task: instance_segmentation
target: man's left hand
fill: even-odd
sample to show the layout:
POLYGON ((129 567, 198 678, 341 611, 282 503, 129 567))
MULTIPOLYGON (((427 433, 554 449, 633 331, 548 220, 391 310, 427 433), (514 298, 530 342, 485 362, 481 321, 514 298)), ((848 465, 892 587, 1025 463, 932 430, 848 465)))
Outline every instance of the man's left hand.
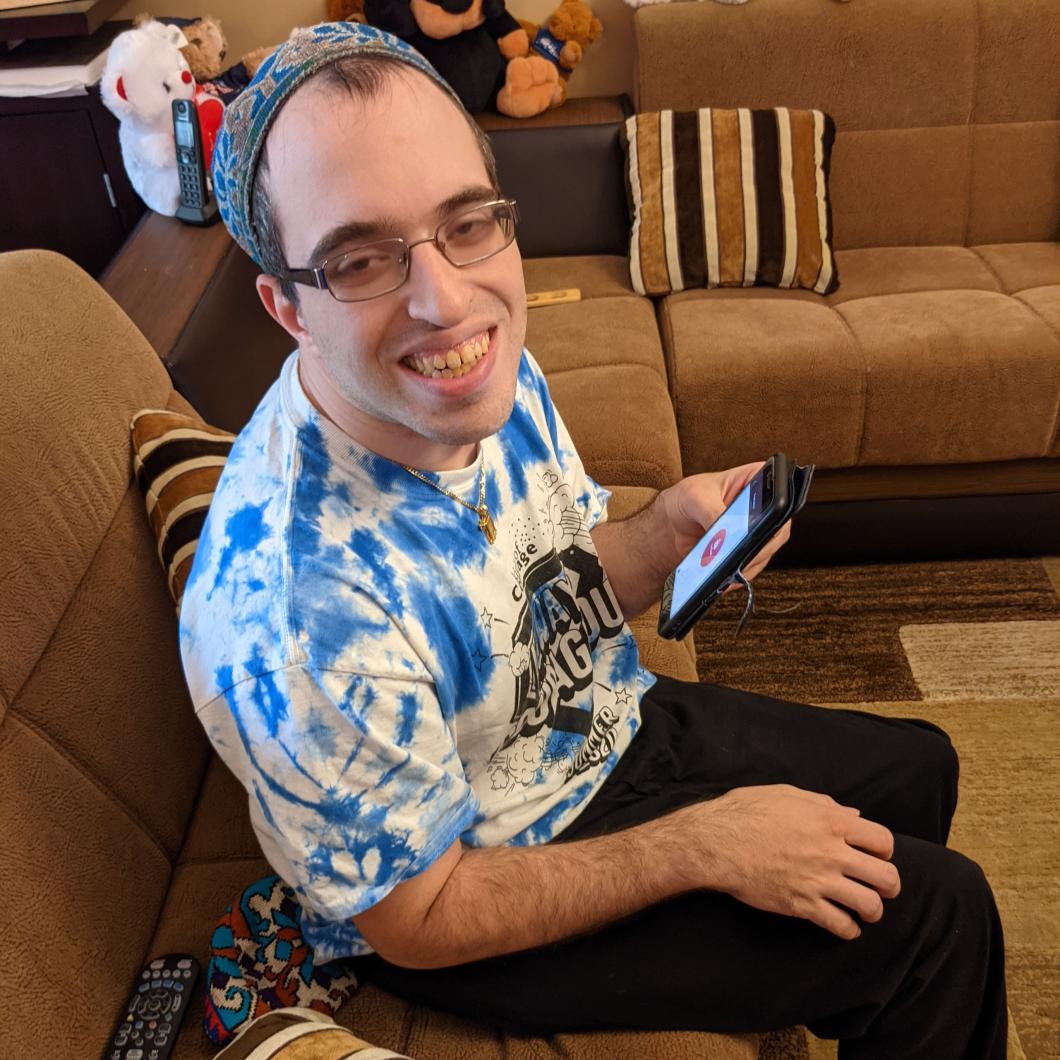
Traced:
MULTIPOLYGON (((724 471, 699 474, 687 477, 663 492, 660 497, 672 532, 676 560, 674 565, 686 556, 739 493, 763 466, 765 462, 753 462, 724 471)), ((772 557, 790 537, 789 521, 764 545, 760 551, 743 569, 744 576, 750 581, 764 569, 772 557)))

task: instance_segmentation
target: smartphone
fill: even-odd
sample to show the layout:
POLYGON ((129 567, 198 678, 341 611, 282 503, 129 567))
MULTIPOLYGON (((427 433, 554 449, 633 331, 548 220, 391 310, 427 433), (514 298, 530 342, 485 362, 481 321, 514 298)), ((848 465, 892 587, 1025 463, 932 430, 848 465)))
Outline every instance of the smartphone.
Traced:
POLYGON ((207 225, 217 219, 218 211, 217 205, 211 194, 205 169, 203 145, 196 107, 193 100, 173 100, 172 113, 180 191, 180 204, 175 215, 179 220, 198 225, 207 225))
POLYGON ((681 639, 734 580, 735 575, 756 555, 768 541, 805 503, 814 466, 800 467, 780 452, 770 457, 670 575, 663 589, 658 628, 660 636, 669 639, 681 639))

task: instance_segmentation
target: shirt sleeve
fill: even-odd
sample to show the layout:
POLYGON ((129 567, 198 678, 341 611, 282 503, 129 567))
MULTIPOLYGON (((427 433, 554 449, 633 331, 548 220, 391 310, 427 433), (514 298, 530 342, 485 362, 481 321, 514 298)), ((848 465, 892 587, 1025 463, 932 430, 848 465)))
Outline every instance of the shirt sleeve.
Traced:
POLYGON ((199 713, 219 753, 248 788, 253 816, 274 869, 294 888, 303 904, 330 920, 347 919, 375 905, 401 881, 423 872, 471 825, 479 806, 465 775, 430 682, 374 677, 297 665, 240 682, 199 713))
POLYGON ((554 455, 561 468, 588 530, 607 520, 607 505, 612 493, 594 481, 587 473, 561 416, 554 404, 545 377, 536 361, 528 351, 524 349, 519 378, 539 410, 554 455))

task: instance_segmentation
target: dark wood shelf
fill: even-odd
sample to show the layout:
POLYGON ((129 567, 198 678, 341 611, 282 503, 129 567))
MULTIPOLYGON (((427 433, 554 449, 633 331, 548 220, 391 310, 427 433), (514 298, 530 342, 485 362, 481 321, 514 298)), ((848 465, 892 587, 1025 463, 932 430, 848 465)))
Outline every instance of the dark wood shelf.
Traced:
POLYGON ((20 8, 0 12, 0 41, 49 37, 82 36, 91 34, 122 6, 123 0, 70 0, 68 2, 20 8))
POLYGON ((235 246, 221 222, 205 228, 193 226, 148 211, 100 278, 101 285, 134 322, 161 357, 165 360, 224 258, 235 246))

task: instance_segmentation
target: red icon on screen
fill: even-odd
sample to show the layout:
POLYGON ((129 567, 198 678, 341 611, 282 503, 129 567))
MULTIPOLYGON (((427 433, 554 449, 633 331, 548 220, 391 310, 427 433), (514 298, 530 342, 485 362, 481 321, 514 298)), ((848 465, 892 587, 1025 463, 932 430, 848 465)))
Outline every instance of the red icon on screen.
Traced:
POLYGON ((701 556, 700 563, 701 567, 705 567, 709 565, 720 552, 726 536, 726 531, 723 527, 712 537, 705 547, 701 556))

